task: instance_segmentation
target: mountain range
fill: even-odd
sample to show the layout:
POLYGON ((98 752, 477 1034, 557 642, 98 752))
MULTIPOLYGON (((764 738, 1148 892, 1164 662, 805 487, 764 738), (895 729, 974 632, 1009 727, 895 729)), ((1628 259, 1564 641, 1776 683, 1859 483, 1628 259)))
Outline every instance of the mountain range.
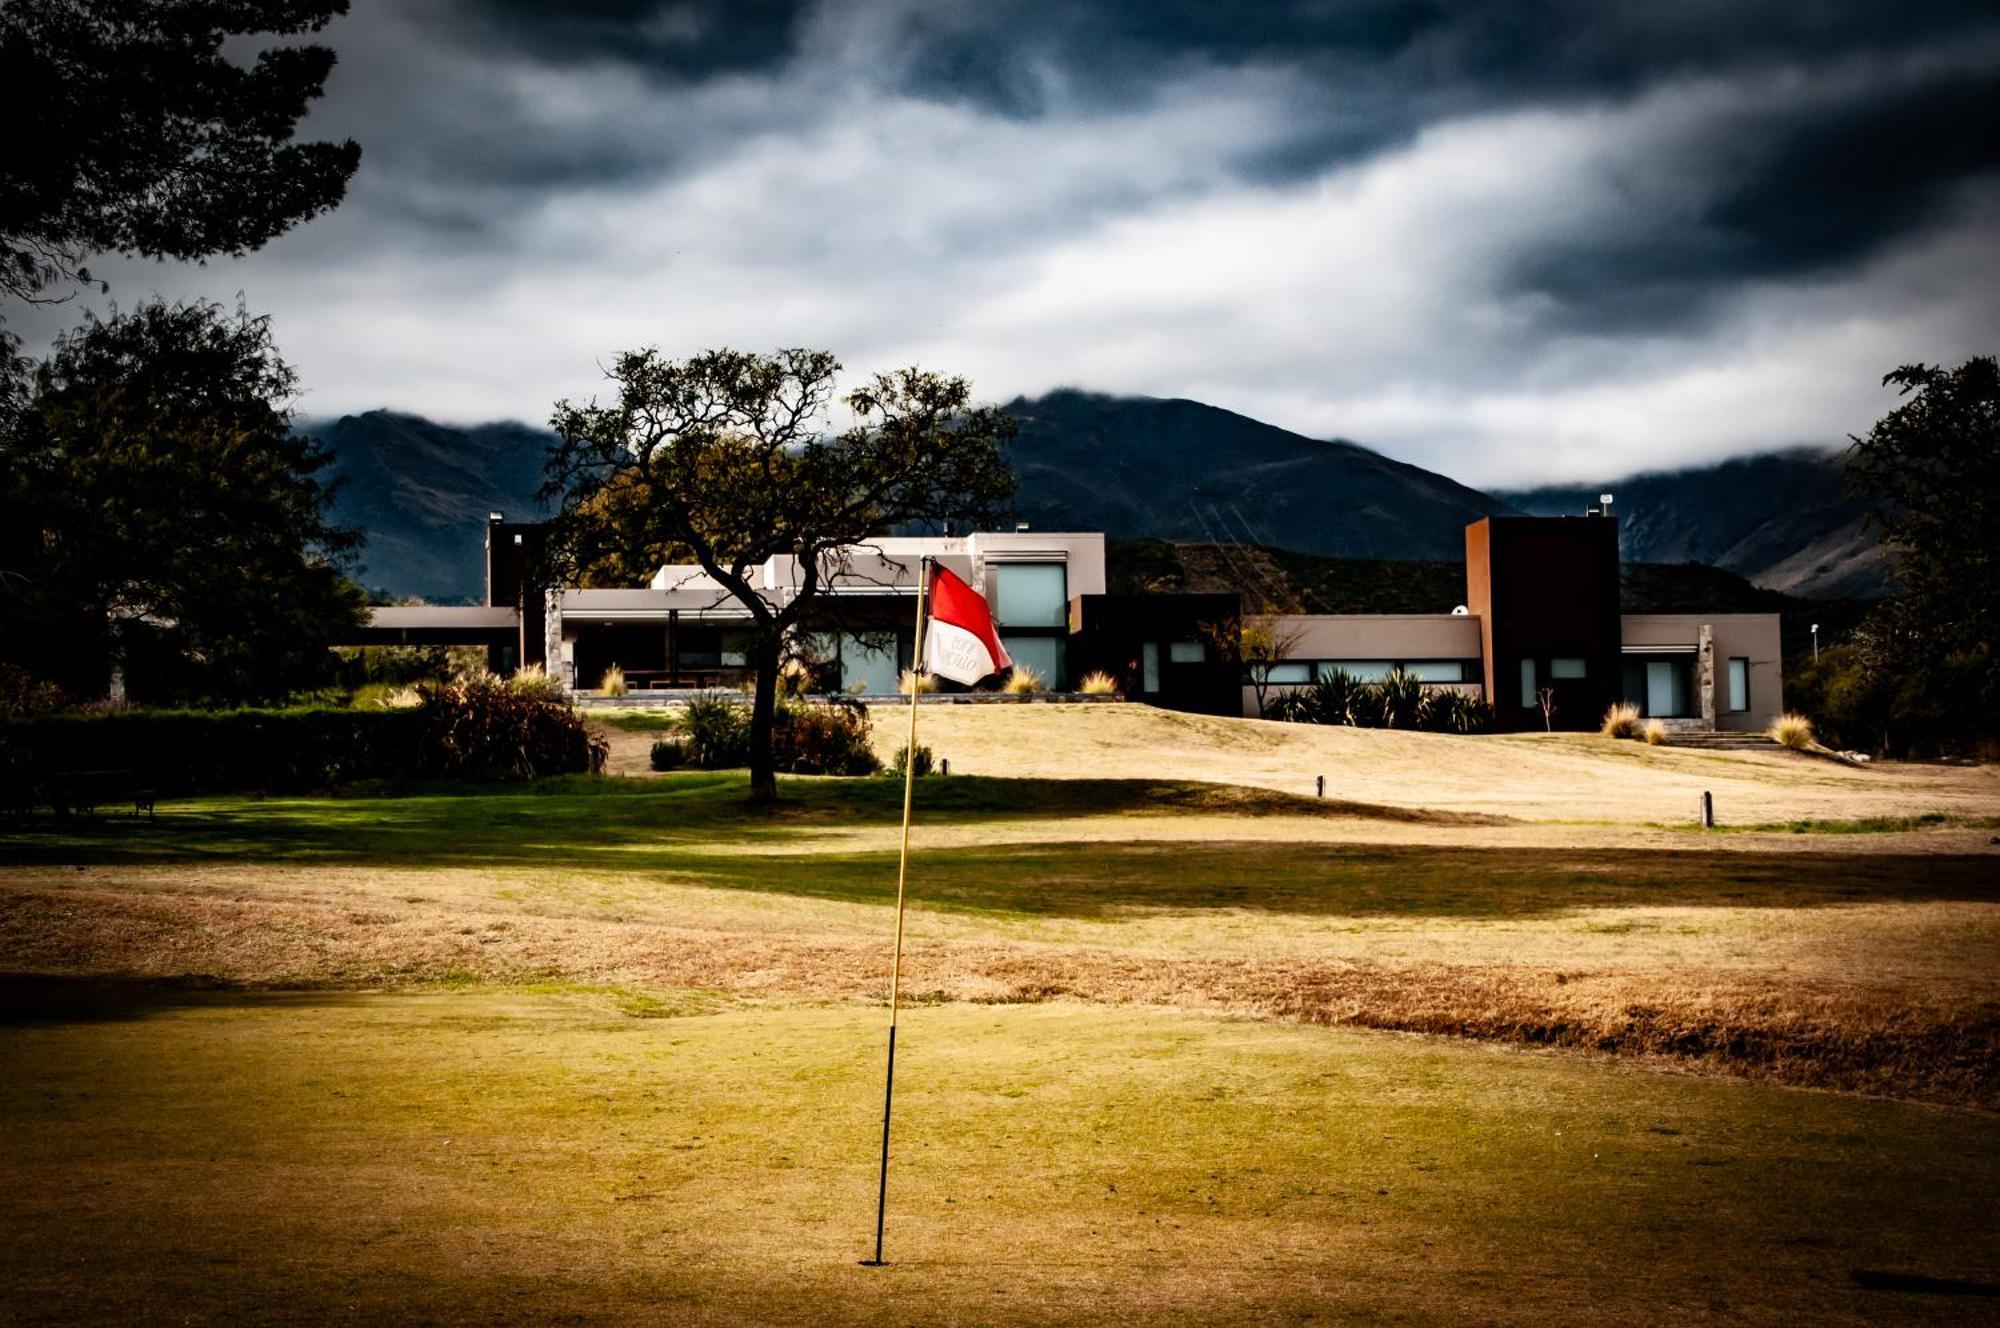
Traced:
MULTIPOLYGON (((1627 562, 1711 564, 1790 595, 1867 597, 1885 592, 1889 567, 1859 508, 1842 494, 1837 457, 1802 449, 1589 485, 1483 492, 1349 441, 1312 439, 1199 402, 1061 391, 1006 403, 1021 427, 1010 454, 1021 480, 1017 516, 1037 528, 1101 530, 1116 540, 1182 540, 1228 547, 1261 547, 1341 559, 1456 562, 1462 557, 1464 525, 1485 515, 1580 514, 1602 492, 1614 492, 1627 562)), ((335 518, 369 536, 356 573, 365 586, 389 596, 443 602, 476 600, 482 586, 482 522, 494 510, 518 520, 545 512, 535 495, 550 434, 516 422, 455 427, 384 409, 301 426, 324 441, 334 458, 335 518)))

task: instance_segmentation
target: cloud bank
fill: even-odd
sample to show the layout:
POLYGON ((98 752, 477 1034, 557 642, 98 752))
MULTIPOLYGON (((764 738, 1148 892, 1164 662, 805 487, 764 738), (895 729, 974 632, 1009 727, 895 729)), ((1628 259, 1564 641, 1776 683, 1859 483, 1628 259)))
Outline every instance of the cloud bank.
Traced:
MULTIPOLYGON (((1836 444, 1887 409, 1886 369, 2000 350, 2000 19, 1989 4, 1497 3, 1474 7, 1401 0, 1311 0, 1269 5, 961 3, 363 0, 327 34, 342 60, 306 132, 359 139, 365 161, 344 207, 245 259, 196 267, 103 263, 115 300, 200 293, 267 310, 319 416, 387 405, 454 421, 546 418, 553 400, 597 392, 601 364, 622 347, 827 345, 857 371, 914 362, 967 375, 994 400, 1063 386, 1200 399, 1313 435, 1349 437, 1477 484, 1596 478, 1800 443, 1836 444)), ((74 318, 74 305, 15 322, 32 335, 74 318)))

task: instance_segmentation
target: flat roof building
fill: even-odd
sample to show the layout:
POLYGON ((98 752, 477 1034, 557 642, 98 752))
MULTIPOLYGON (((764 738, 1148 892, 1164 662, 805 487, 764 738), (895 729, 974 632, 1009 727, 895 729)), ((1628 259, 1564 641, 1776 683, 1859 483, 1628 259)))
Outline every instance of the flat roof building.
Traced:
MULTIPOLYGON (((1056 689, 1072 688, 1089 671, 1109 673, 1127 697, 1177 709, 1255 716, 1259 700, 1339 672, 1370 681, 1399 668, 1428 687, 1451 687, 1486 699, 1501 730, 1596 728, 1609 704, 1622 699, 1677 729, 1762 730, 1782 711, 1779 619, 1776 614, 1621 614, 1617 525, 1611 516, 1485 518, 1466 527, 1466 601, 1451 614, 1282 615, 1270 620, 1285 651, 1253 688, 1237 656, 1242 604, 1235 594, 1109 594, 1102 533, 1011 531, 948 537, 885 537, 852 547, 821 569, 826 599, 795 642, 825 689, 890 696, 911 660, 917 569, 922 557, 933 557, 986 596, 1009 654, 1056 689)), ((358 644, 479 641, 498 671, 539 663, 567 685, 588 693, 614 664, 638 693, 735 685, 749 676, 749 611, 697 566, 662 566, 643 588, 539 588, 530 579, 544 528, 494 518, 487 533, 487 604, 478 608, 380 608, 358 644)), ((777 557, 754 569, 756 592, 778 607, 798 592, 802 570, 795 559, 777 557)))

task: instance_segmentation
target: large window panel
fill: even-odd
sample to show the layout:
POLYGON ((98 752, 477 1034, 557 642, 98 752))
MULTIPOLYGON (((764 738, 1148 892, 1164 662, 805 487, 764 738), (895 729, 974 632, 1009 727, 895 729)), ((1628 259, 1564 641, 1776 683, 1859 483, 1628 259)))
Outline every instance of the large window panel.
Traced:
POLYGON ((1065 684, 1063 669, 1065 640, 1055 637, 1002 636, 1002 643, 1017 667, 1032 668, 1050 689, 1061 689, 1065 684))
POLYGON ((1062 562, 988 563, 985 575, 997 585, 995 603, 997 620, 1004 627, 1065 627, 1069 624, 1066 567, 1062 562))
POLYGON ((844 689, 851 689, 859 682, 864 693, 874 695, 893 695, 897 693, 900 679, 899 644, 895 632, 882 632, 840 635, 839 642, 841 684, 844 689))
POLYGON ((1732 712, 1743 712, 1749 710, 1749 661, 1747 657, 1730 657, 1728 661, 1728 709, 1732 712))
POLYGON ((1338 660, 1321 662, 1318 667, 1319 678, 1329 678, 1335 673, 1344 673, 1355 680, 1367 682, 1378 682, 1385 679, 1393 665, 1390 661, 1378 660, 1338 660))
POLYGON ((1463 661, 1413 661, 1404 665, 1405 672, 1420 681, 1428 683, 1456 683, 1465 681, 1463 661))

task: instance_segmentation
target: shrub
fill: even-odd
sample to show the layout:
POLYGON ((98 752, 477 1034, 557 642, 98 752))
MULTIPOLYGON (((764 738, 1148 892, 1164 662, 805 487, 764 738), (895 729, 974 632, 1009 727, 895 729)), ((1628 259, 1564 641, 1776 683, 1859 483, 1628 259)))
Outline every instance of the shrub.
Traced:
POLYGON ((622 667, 614 663, 607 668, 601 676, 598 689, 603 695, 618 697, 628 695, 630 690, 622 667))
POLYGON ((1290 722, 1374 726, 1380 722, 1381 704, 1374 688, 1341 671, 1335 671, 1302 688, 1279 694, 1267 708, 1267 713, 1290 722))
POLYGON ((870 724, 865 706, 843 699, 822 704, 782 703, 774 719, 774 757, 778 769, 800 774, 856 776, 874 774, 881 766, 869 742, 870 724))
POLYGON ((1650 746, 1661 746, 1667 735, 1667 729, 1663 722, 1656 718, 1646 720, 1643 726, 1642 732, 1645 743, 1650 746))
POLYGON ((562 773, 594 773, 601 770, 608 750, 604 738, 591 733, 566 697, 556 700, 537 690, 482 679, 460 684, 445 684, 424 690, 424 704, 415 712, 422 728, 417 767, 425 773, 480 780, 515 780, 562 773))
POLYGON ((61 710, 68 702, 61 689, 53 683, 35 680, 24 670, 12 664, 0 664, 0 718, 25 718, 61 710))
POLYGON ((1084 675, 1079 684, 1079 691, 1086 695, 1115 695, 1118 690, 1117 681, 1109 674, 1102 671, 1093 671, 1084 675))
POLYGON ((1640 708, 1631 702, 1619 701, 1608 708, 1601 723, 1600 734, 1608 738, 1623 739, 1639 736, 1640 724, 1640 708))
MULTIPOLYGON (((558 679, 549 675, 542 664, 531 664, 518 669, 508 681, 507 686, 517 693, 524 696, 567 705, 570 701, 567 691, 558 679)), ((482 674, 454 679, 458 685, 473 685, 486 676, 482 674)))
POLYGON ((1774 721, 1767 732, 1772 740, 1789 749, 1802 751, 1811 749, 1815 744, 1815 736, 1811 720, 1803 715, 1787 712, 1774 721))
POLYGON ((1389 728, 1416 728, 1424 697, 1424 687, 1419 679, 1398 667, 1392 669, 1373 690, 1379 705, 1382 725, 1389 728))
POLYGON ((903 670, 899 678, 898 689, 899 693, 905 695, 911 694, 913 679, 917 693, 935 693, 938 688, 938 680, 930 674, 915 674, 910 670, 903 670))
POLYGON ((422 735, 420 710, 322 709, 175 711, 139 710, 58 714, 0 724, 0 764, 54 790, 62 788, 68 771, 129 771, 132 781, 164 797, 239 790, 306 791, 359 780, 404 778, 418 770, 422 735))
POLYGON ((667 771, 677 769, 686 764, 688 757, 687 748, 680 739, 663 739, 654 742, 651 747, 650 756, 650 768, 655 771, 667 771))
POLYGON ((722 693, 710 691, 690 698, 683 719, 687 757, 702 769, 720 769, 744 766, 748 763, 749 709, 722 693))
POLYGON ((1002 688, 1004 694, 1025 695, 1042 692, 1045 688, 1044 678, 1034 669, 1028 665, 1015 664, 1002 688))
MULTIPOLYGON (((928 745, 918 744, 915 749, 914 774, 918 777, 925 777, 934 773, 934 754, 928 745)), ((906 743, 898 749, 891 763, 887 768, 887 773, 899 776, 907 774, 906 766, 909 760, 910 746, 906 743)))
POLYGON ((1486 732, 1492 728, 1492 709, 1481 699, 1452 688, 1440 688, 1427 692, 1420 707, 1418 719, 1419 727, 1432 732, 1467 734, 1486 732))

